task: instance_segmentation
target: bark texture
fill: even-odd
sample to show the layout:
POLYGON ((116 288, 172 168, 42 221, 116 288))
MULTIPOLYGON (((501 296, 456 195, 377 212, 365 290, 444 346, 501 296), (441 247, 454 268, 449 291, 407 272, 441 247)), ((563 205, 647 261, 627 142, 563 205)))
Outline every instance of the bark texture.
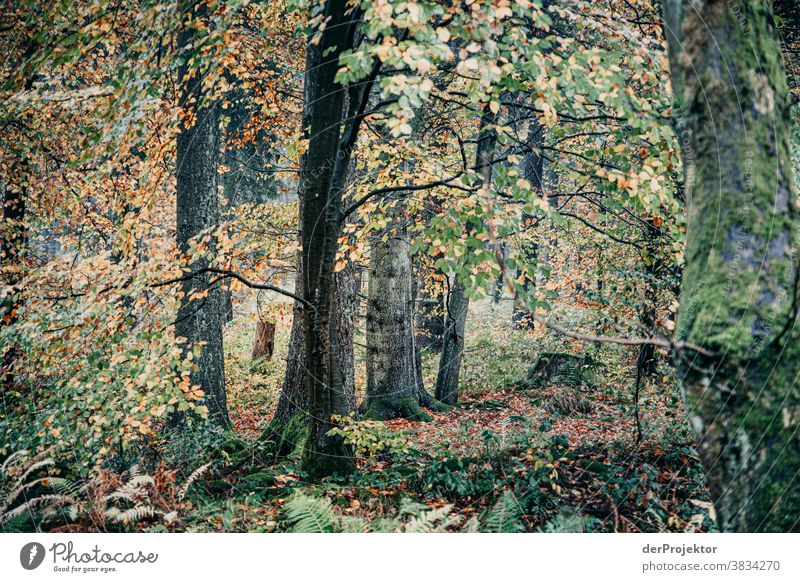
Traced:
POLYGON ((800 513, 800 444, 798 437, 800 410, 797 381, 800 344, 794 329, 797 317, 796 195, 790 158, 790 101, 770 4, 757 0, 732 3, 722 0, 669 1, 665 4, 665 19, 676 102, 676 128, 682 142, 688 210, 686 261, 680 301, 679 336, 717 355, 713 358, 686 351, 679 357, 690 416, 722 529, 726 531, 797 531, 800 513))
MULTIPOLYGON (((305 371, 305 345, 303 305, 295 301, 293 309, 293 318, 284 377, 278 404, 272 421, 282 424, 288 423, 292 417, 298 414, 307 415, 309 398, 308 400, 307 381, 305 371)), ((298 253, 295 281, 295 294, 302 296, 303 288, 303 277, 301 265, 301 259, 298 253)))
MULTIPOLYGON (((376 419, 408 418, 427 421, 430 417, 420 407, 419 383, 414 334, 414 283, 409 238, 405 228, 396 221, 392 220, 395 230, 372 243, 370 262, 368 299, 366 321, 366 339, 367 395, 365 417, 376 419)), ((396 218, 405 219, 394 212, 396 218)))
POLYGON ((270 361, 274 352, 275 331, 276 327, 275 322, 259 320, 257 323, 254 343, 251 355, 251 360, 257 360, 263 358, 270 361))
POLYGON ((336 347, 339 340, 333 322, 336 288, 334 267, 344 213, 342 207, 342 198, 351 158, 377 68, 366 81, 343 87, 335 81, 341 53, 355 47, 355 37, 361 13, 349 6, 347 0, 329 0, 320 7, 326 26, 319 34, 319 43, 309 43, 307 50, 306 99, 313 104, 303 186, 302 244, 303 296, 310 306, 303 310, 306 358, 306 375, 309 399, 310 429, 303 457, 303 469, 312 478, 353 471, 354 464, 351 452, 341 438, 327 434, 335 426, 334 415, 345 415, 351 412, 343 395, 345 390, 340 370, 342 354, 336 347))
MULTIPOLYGON (((186 116, 177 138, 177 244, 181 253, 188 253, 193 238, 217 226, 219 222, 218 180, 217 167, 220 135, 218 106, 215 102, 203 103, 205 96, 202 85, 203 71, 191 69, 185 64, 178 69, 178 78, 181 89, 180 105, 186 116)), ((186 280, 181 287, 185 297, 178 313, 175 332, 177 337, 186 337, 188 346, 205 341, 199 357, 195 359, 191 380, 204 390, 210 417, 224 426, 229 426, 225 385, 222 326, 223 322, 223 297, 219 285, 209 289, 210 275, 203 275, 186 280), (208 290, 204 298, 192 301, 187 300, 191 295, 208 290)), ((187 20, 179 35, 178 46, 186 53, 191 52, 204 33, 195 27, 208 17, 207 4, 190 2, 184 6, 187 20)), ((195 260, 190 266, 194 271, 209 266, 210 258, 195 260)))

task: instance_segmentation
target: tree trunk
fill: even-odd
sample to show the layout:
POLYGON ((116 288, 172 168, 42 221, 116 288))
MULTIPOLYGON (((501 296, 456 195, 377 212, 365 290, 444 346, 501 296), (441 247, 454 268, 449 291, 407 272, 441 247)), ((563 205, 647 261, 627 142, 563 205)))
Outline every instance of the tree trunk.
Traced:
POLYGON ((458 400, 459 379, 461 362, 463 355, 465 335, 465 327, 469 304, 469 300, 465 295, 465 288, 463 284, 457 281, 457 277, 448 295, 444 340, 440 357, 435 394, 436 399, 448 405, 455 405, 458 400))
MULTIPOLYGON (((307 415, 309 403, 305 370, 305 347, 303 305, 296 301, 293 308, 293 318, 290 336, 285 372, 279 400, 274 416, 273 421, 281 425, 286 425, 297 414, 307 415)), ((300 254, 298 253, 295 280, 295 293, 302 297, 303 287, 303 277, 300 254)))
MULTIPOLYGON (((213 102, 201 106, 206 96, 202 87, 203 71, 194 70, 183 64, 177 72, 181 91, 180 105, 183 111, 191 113, 181 127, 177 139, 177 245, 182 254, 190 251, 190 241, 196 236, 217 226, 219 222, 219 208, 217 186, 217 162, 219 151, 218 105, 213 102)), ((184 298, 180 307, 175 327, 176 337, 187 337, 187 347, 204 341, 199 357, 195 359, 191 380, 205 391, 204 401, 209 410, 209 416, 222 425, 229 426, 225 386, 222 323, 222 294, 219 286, 209 289, 210 276, 205 275, 189 279, 182 284, 184 298), (205 298, 189 301, 191 294, 208 291, 205 298)), ((178 45, 185 54, 197 49, 196 44, 204 33, 194 27, 196 23, 208 20, 207 4, 190 2, 184 5, 187 22, 179 34, 178 45)), ((203 258, 194 261, 190 266, 193 271, 209 266, 210 258, 203 258)), ((188 61, 189 55, 183 56, 188 61)))
POLYGON ((797 381, 800 346, 794 328, 797 316, 797 273, 795 252, 796 200, 790 155, 790 100, 769 2, 746 0, 732 4, 723 0, 669 1, 665 6, 670 59, 676 94, 676 128, 681 138, 688 206, 686 260, 680 303, 679 336, 715 355, 709 356, 687 349, 678 355, 682 382, 721 529, 728 531, 799 531, 800 491, 797 480, 800 469, 800 398, 797 381))
MULTIPOLYGON (((456 274, 453 279, 447 298, 445 329, 435 392, 436 399, 447 405, 456 405, 458 398, 459 378, 464 346, 466 320, 469 306, 469 299, 466 295, 464 285, 456 274)), ((478 144, 476 150, 476 167, 480 172, 484 188, 490 188, 492 175, 493 152, 496 140, 496 134, 492 127, 495 120, 487 105, 484 110, 480 123, 478 144)))
POLYGON ((442 347, 445 323, 444 318, 445 307, 443 294, 437 294, 433 295, 427 291, 425 284, 425 277, 430 276, 431 270, 425 268, 417 262, 414 282, 415 308, 415 342, 417 350, 427 349, 433 352, 440 352, 442 347))
POLYGON ((328 0, 321 8, 326 26, 319 34, 319 42, 307 44, 306 98, 313 104, 303 189, 302 240, 303 297, 309 305, 303 310, 310 428, 303 459, 303 469, 312 478, 353 471, 354 464, 351 452, 340 437, 328 435, 336 425, 333 416, 349 414, 342 375, 336 372, 341 364, 342 353, 337 349, 338 335, 332 323, 336 291, 334 267, 343 218, 342 196, 355 143, 374 78, 344 88, 335 81, 341 53, 355 47, 355 35, 361 15, 360 10, 352 10, 346 0, 328 0))
POLYGON ((349 412, 356 410, 354 348, 355 316, 356 296, 358 291, 357 287, 356 266, 349 262, 345 268, 335 273, 334 318, 334 329, 330 332, 335 339, 333 346, 334 356, 338 364, 332 372, 339 377, 333 384, 338 391, 334 394, 335 408, 349 412))
MULTIPOLYGON (((366 343, 367 391, 365 416, 374 419, 408 418, 418 420, 427 420, 431 418, 420 408, 413 320, 413 277, 409 238, 404 226, 392 219, 390 228, 396 228, 396 232, 386 232, 387 240, 378 239, 373 242, 371 249, 366 327, 366 343)), ((394 211, 392 218, 406 219, 394 211)))
MULTIPOLYGON (((529 123, 527 143, 530 150, 525 154, 523 164, 523 175, 531 184, 533 191, 543 193, 544 185, 545 158, 543 152, 545 128, 535 117, 529 123)), ((534 322, 531 312, 526 306, 526 300, 522 300, 519 296, 515 296, 512 314, 512 321, 518 328, 532 328, 534 322)), ((539 254, 535 242, 528 240, 520 239, 519 262, 528 264, 536 262, 539 254)), ((529 276, 524 268, 519 267, 517 271, 517 279, 523 278, 523 291, 526 297, 535 290, 536 281, 529 276)), ((528 214, 523 214, 522 218, 524 225, 535 218, 528 214)))
POLYGON ((268 361, 271 360, 274 350, 274 345, 276 325, 275 322, 259 320, 257 323, 253 349, 251 355, 251 360, 256 360, 264 358, 268 361))

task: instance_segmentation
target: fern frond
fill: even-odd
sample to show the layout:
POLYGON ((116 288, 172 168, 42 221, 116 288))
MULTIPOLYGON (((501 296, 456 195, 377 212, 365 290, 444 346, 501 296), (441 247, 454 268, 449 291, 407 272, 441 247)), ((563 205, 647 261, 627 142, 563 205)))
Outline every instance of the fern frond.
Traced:
POLYGON ((147 518, 152 518, 159 513, 152 505, 138 505, 129 509, 122 511, 115 507, 107 508, 104 513, 106 517, 118 523, 128 523, 141 521, 147 518))
POLYGON ((26 457, 30 454, 30 451, 23 449, 10 454, 0 467, 0 472, 4 475, 8 474, 9 467, 16 463, 18 458, 22 463, 26 457))
MULTIPOLYGON (((17 486, 14 490, 10 491, 0 504, 0 510, 8 509, 13 503, 21 493, 31 488, 48 480, 48 478, 40 478, 17 486)), ((19 483, 23 480, 21 480, 16 483, 19 483)))
POLYGON ((18 479, 20 481, 24 481, 29 475, 35 471, 44 467, 49 466, 55 465, 55 461, 51 458, 47 458, 34 463, 30 465, 18 479))
POLYGON ((180 502, 184 499, 189 489, 192 485, 196 481, 211 467, 212 463, 210 462, 197 468, 189 477, 185 483, 180 489, 177 498, 180 502))
POLYGON ((522 521, 523 510, 516 496, 511 491, 506 490, 503 495, 486 515, 484 519, 483 528, 484 531, 496 533, 517 533, 526 530, 522 521))
POLYGON ((85 491, 87 485, 64 478, 57 477, 47 479, 47 486, 57 493, 76 497, 85 491))
POLYGON ((283 507, 294 532, 299 533, 316 533, 333 532, 338 519, 337 515, 331 504, 330 500, 326 498, 317 498, 296 493, 283 507))
POLYGON ((406 523, 402 531, 406 533, 436 533, 445 532, 460 525, 463 519, 462 517, 451 513, 453 505, 446 505, 442 507, 421 512, 406 523))
POLYGON ((32 510, 47 503, 52 503, 58 506, 70 504, 74 504, 75 500, 69 496, 59 495, 41 495, 30 500, 18 506, 12 510, 0 514, 0 526, 22 515, 27 511, 32 510))
POLYGON ((151 476, 147 475, 134 475, 125 485, 125 487, 137 489, 156 484, 154 480, 151 476))

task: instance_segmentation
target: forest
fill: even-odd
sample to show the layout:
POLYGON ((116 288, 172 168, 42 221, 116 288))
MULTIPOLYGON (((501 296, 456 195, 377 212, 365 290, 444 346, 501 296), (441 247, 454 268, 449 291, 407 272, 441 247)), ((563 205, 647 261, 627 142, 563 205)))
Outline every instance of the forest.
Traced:
POLYGON ((798 175, 800 153, 800 5, 792 0, 6 0, 0 18, 0 189, 3 195, 0 262, 0 532, 800 532, 800 300, 798 175))

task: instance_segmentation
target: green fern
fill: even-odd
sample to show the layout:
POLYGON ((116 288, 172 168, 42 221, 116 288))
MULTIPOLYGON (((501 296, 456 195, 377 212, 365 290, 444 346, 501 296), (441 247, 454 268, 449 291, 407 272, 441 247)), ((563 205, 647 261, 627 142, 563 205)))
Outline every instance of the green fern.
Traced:
POLYGON ((523 510, 516 496, 511 491, 506 490, 503 495, 488 512, 485 516, 482 530, 487 532, 496 533, 516 533, 524 531, 525 527, 522 520, 523 510))
POLYGON ((296 494, 283 506, 292 532, 301 533, 321 533, 334 532, 340 530, 340 520, 329 499, 325 498, 317 498, 301 494, 296 494))
POLYGON ((560 514, 539 528, 539 532, 550 533, 582 533, 590 531, 599 525, 600 521, 595 518, 582 516, 575 514, 560 514))

